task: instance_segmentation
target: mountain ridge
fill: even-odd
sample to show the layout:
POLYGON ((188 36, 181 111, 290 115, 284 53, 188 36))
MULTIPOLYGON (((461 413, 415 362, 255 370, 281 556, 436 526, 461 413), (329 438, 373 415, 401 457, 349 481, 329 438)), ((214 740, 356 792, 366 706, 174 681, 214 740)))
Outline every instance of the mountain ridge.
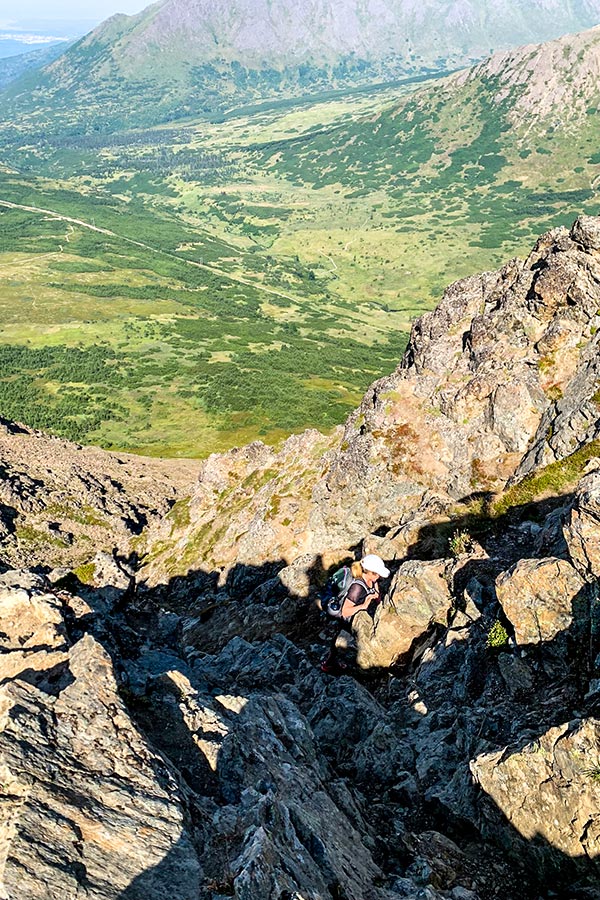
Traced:
POLYGON ((572 125, 587 114, 587 101, 598 96, 598 77, 600 73, 600 25, 591 29, 541 44, 529 45, 513 50, 496 53, 471 69, 450 79, 450 84, 462 85, 480 78, 498 78, 499 82, 496 99, 499 104, 508 97, 512 88, 518 89, 517 100, 508 116, 516 126, 523 121, 535 119, 543 121, 554 113, 556 117, 555 127, 564 128, 568 123, 572 125))
POLYGON ((503 0, 491 9, 463 0, 429 0, 424 4, 404 3, 398 6, 383 0, 368 0, 366 5, 347 0, 334 8, 329 0, 315 0, 300 6, 279 0, 254 0, 250 3, 222 0, 217 5, 196 0, 190 5, 179 0, 162 0, 134 16, 113 16, 32 79, 14 83, 5 95, 14 116, 19 117, 19 106, 29 109, 31 92, 49 116, 54 105, 64 124, 71 119, 64 104, 79 108, 83 104, 108 127, 124 120, 118 104, 124 104, 132 124, 171 119, 188 115, 212 113, 236 102, 338 87, 393 80, 406 75, 454 69, 474 62, 497 47, 513 46, 533 39, 544 40, 600 22, 600 0, 568 5, 548 0, 525 4, 517 0, 503 0), (134 102, 143 82, 146 86, 145 120, 134 102), (97 92, 103 101, 103 110, 94 110, 97 92))

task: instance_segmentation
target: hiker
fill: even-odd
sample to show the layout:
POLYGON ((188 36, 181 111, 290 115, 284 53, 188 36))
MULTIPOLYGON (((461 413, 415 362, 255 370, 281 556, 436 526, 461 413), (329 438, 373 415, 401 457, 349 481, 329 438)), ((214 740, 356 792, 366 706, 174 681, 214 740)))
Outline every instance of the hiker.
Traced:
POLYGON ((388 578, 390 573, 381 558, 374 554, 368 554, 358 562, 354 562, 351 567, 352 581, 343 599, 337 623, 328 652, 321 662, 321 670, 328 674, 338 674, 346 668, 345 664, 338 659, 336 642, 343 629, 351 634, 351 624, 354 614, 366 609, 372 616, 380 600, 379 578, 388 578))

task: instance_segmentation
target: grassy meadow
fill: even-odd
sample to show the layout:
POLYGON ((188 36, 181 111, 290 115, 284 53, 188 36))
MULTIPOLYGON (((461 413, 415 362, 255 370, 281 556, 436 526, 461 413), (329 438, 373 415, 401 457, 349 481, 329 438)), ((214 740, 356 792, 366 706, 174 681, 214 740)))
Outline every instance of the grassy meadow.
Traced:
POLYGON ((271 443, 311 425, 327 432, 356 405, 368 383, 398 365, 413 318, 435 305, 446 285, 459 277, 499 266, 511 256, 527 253, 536 237, 550 227, 569 223, 582 211, 597 212, 599 170, 597 117, 591 112, 575 136, 546 128, 534 134, 509 123, 510 97, 501 105, 493 103, 494 84, 468 84, 451 93, 436 81, 416 95, 408 85, 307 102, 286 102, 208 120, 118 134, 68 134, 37 137, 4 126, 0 136, 0 414, 83 442, 157 455, 200 456, 259 438, 271 443))

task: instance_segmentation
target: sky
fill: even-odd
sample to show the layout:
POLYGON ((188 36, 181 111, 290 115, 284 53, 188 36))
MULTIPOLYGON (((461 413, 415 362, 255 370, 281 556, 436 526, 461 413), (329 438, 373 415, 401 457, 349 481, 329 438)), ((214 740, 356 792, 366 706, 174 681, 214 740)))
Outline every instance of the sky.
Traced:
POLYGON ((75 39, 89 32, 101 22, 117 13, 134 14, 148 6, 153 0, 21 0, 9 4, 8 0, 0 0, 0 59, 29 52, 47 45, 75 39))
POLYGON ((53 22, 61 23, 67 21, 73 22, 77 21, 98 23, 116 13, 135 14, 151 4, 152 0, 84 0, 83 4, 80 0, 19 0, 17 4, 4 0, 0 0, 0 28, 5 29, 26 30, 35 26, 36 21, 47 25, 53 22))

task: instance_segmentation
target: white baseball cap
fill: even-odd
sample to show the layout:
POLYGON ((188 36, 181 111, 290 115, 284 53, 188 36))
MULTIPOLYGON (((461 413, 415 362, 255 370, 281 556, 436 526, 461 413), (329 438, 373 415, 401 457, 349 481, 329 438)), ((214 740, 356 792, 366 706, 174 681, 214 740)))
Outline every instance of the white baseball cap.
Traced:
POLYGON ((360 560, 363 570, 375 573, 386 579, 390 574, 390 570, 385 565, 382 559, 378 556, 374 554, 369 554, 360 560))

